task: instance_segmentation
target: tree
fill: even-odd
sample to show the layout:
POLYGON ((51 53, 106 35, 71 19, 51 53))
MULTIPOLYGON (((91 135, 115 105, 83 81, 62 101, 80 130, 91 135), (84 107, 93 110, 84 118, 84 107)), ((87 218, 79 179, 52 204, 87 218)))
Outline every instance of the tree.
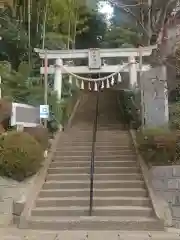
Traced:
POLYGON ((75 48, 76 40, 76 36, 86 30, 86 21, 87 19, 85 14, 84 14, 84 18, 82 17, 84 12, 86 14, 87 10, 84 0, 65 0, 61 1, 57 0, 53 0, 49 6, 48 25, 52 30, 52 31, 56 33, 61 33, 64 37, 64 41, 66 37, 66 49, 75 48))
POLYGON ((116 48, 125 47, 123 48, 130 47, 136 47, 140 45, 141 41, 141 34, 139 33, 137 28, 134 28, 126 26, 115 26, 111 25, 113 26, 107 30, 109 31, 107 31, 104 39, 103 46, 107 48, 116 48))
POLYGON ((87 13, 82 14, 80 17, 85 18, 86 16, 87 20, 86 23, 87 27, 86 31, 81 32, 81 34, 77 35, 76 40, 77 38, 76 44, 76 48, 86 49, 87 48, 99 48, 104 40, 105 35, 107 30, 107 24, 104 15, 95 10, 96 11, 90 11, 87 13))
MULTIPOLYGON (((13 101, 30 104, 36 106, 43 103, 44 94, 43 91, 43 82, 39 75, 39 67, 43 64, 39 58, 33 51, 34 48, 61 49, 68 49, 77 47, 81 48, 83 46, 88 48, 94 46, 99 47, 103 39, 106 29, 106 24, 102 15, 101 15, 95 10, 89 9, 86 4, 86 0, 15 0, 9 4, 9 0, 5 8, 0 10, 0 21, 2 42, 0 40, 0 76, 2 76, 2 95, 10 97, 13 101)), ((68 81, 63 80, 62 95, 63 106, 58 100, 55 91, 54 93, 49 77, 48 82, 48 100, 51 107, 51 116, 56 115, 55 118, 60 114, 62 118, 62 110, 64 106, 74 90, 74 87, 69 85, 68 81)))
POLYGON ((156 42, 160 32, 167 20, 167 19, 172 12, 175 7, 177 6, 178 0, 152 0, 150 1, 150 5, 148 5, 147 1, 142 1, 138 4, 134 5, 134 1, 130 0, 108 0, 110 3, 119 8, 131 16, 131 19, 134 18, 134 20, 140 27, 142 32, 146 37, 144 40, 145 45, 149 43, 153 44, 156 42))

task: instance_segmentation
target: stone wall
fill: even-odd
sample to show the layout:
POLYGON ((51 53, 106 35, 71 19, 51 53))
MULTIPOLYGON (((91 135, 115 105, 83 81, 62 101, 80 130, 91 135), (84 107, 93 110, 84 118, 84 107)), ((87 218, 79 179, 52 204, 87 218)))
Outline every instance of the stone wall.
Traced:
POLYGON ((0 177, 0 227, 7 227, 7 226, 12 224, 13 223, 14 203, 19 201, 23 203, 25 202, 28 196, 29 192, 31 188, 34 183, 36 175, 30 178, 29 178, 22 182, 18 182, 11 179, 5 178, 0 177))
POLYGON ((149 172, 149 176, 152 182, 153 187, 156 193, 163 197, 169 204, 172 213, 173 221, 173 225, 176 227, 180 228, 180 167, 179 165, 177 166, 159 166, 151 168, 149 172))

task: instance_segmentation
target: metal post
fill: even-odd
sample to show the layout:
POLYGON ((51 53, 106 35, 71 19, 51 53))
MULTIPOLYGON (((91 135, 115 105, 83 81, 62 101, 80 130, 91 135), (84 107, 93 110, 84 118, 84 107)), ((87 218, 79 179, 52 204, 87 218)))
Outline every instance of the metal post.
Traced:
MULTIPOLYGON (((48 105, 48 61, 47 54, 47 50, 45 50, 45 54, 44 63, 45 67, 44 78, 44 104, 47 105, 48 105)), ((47 128, 47 118, 46 120, 45 118, 44 123, 45 128, 47 128)))
POLYGON ((151 27, 151 20, 152 22, 151 18, 151 14, 152 0, 148 0, 148 45, 151 45, 151 38, 152 34, 151 27))
POLYGON ((31 66, 31 0, 28 0, 28 58, 29 70, 31 66))
POLYGON ((141 123, 143 128, 144 126, 144 101, 143 103, 144 99, 143 89, 142 76, 142 50, 140 46, 139 48, 139 75, 140 85, 141 101, 141 123))

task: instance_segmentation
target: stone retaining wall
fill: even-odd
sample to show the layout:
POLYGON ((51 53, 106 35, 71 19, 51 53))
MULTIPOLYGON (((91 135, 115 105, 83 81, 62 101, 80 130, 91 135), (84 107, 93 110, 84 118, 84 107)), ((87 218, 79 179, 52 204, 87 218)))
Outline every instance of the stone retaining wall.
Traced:
POLYGON ((32 177, 20 183, 11 179, 5 178, 0 177, 0 227, 7 227, 7 226, 12 224, 13 223, 14 203, 18 202, 19 201, 23 203, 25 202, 28 195, 29 191, 34 183, 36 174, 35 176, 32 177))
POLYGON ((153 187, 156 193, 163 197, 169 204, 172 213, 173 221, 173 225, 176 227, 180 228, 180 165, 176 166, 162 166, 152 167, 150 171, 149 172, 149 176, 152 182, 153 187))

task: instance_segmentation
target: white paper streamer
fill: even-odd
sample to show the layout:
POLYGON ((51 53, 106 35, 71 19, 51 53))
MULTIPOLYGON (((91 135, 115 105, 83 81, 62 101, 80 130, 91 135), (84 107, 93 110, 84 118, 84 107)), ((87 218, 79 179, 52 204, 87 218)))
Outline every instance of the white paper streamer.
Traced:
POLYGON ((84 89, 84 81, 82 79, 81 84, 81 89, 84 89))
POLYGON ((109 79, 107 79, 106 83, 106 87, 109 88, 110 88, 110 86, 109 79))
POLYGON ((91 82, 88 82, 88 89, 91 90, 91 82))
POLYGON ((119 72, 118 75, 118 82, 122 82, 121 74, 119 72))
POLYGON ((79 82, 77 78, 76 79, 76 86, 79 87, 79 82))
POLYGON ((114 85, 114 81, 115 83, 114 78, 112 75, 111 81, 111 85, 114 85))
POLYGON ((69 75, 69 82, 72 86, 72 75, 69 75))
POLYGON ((94 87, 94 91, 98 91, 98 89, 97 82, 95 80, 94 87))
POLYGON ((104 81, 102 81, 101 89, 104 89, 105 85, 104 86, 104 81))

